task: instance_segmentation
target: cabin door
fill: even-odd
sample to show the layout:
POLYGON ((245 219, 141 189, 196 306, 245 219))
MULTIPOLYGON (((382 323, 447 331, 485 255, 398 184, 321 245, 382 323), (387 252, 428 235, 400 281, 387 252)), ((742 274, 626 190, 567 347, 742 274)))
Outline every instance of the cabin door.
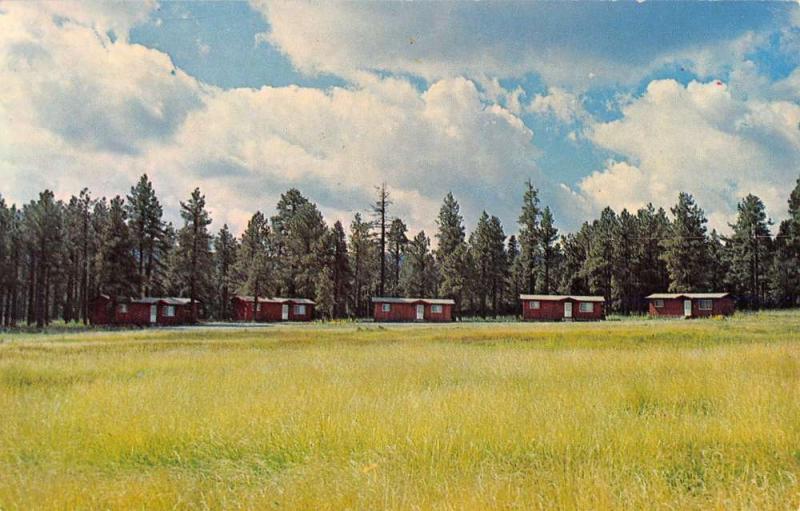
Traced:
POLYGON ((568 301, 564 303, 564 317, 567 318, 572 318, 573 314, 573 303, 568 301))
POLYGON ((157 321, 157 313, 158 307, 156 304, 152 304, 150 308, 150 323, 154 325, 157 321))
POLYGON ((684 317, 688 317, 692 316, 692 301, 690 300, 684 300, 684 317))
POLYGON ((282 307, 282 317, 281 315, 282 320, 288 320, 289 318, 289 305, 287 304, 283 304, 282 307))
POLYGON ((424 305, 420 304, 416 306, 416 319, 419 320, 424 320, 424 305))

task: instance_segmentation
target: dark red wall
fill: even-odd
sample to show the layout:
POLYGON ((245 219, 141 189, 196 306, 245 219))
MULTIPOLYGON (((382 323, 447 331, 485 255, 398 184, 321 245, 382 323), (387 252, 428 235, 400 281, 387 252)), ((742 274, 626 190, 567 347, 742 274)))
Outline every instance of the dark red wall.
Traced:
MULTIPOLYGON (((150 308, 152 304, 140 303, 127 303, 127 313, 120 313, 118 304, 112 307, 112 300, 102 297, 94 300, 90 310, 90 320, 92 324, 99 325, 115 324, 120 325, 137 325, 144 326, 151 325, 150 318, 150 308)), ((158 308, 156 325, 174 325, 191 323, 192 319, 191 308, 190 304, 182 305, 175 305, 175 316, 171 317, 164 316, 166 304, 156 303, 158 308)), ((200 317, 201 304, 195 302, 195 307, 200 317)))
MULTIPOLYGON (((275 322, 282 321, 282 303, 268 302, 260 302, 261 310, 257 312, 255 320, 261 322, 275 322)), ((254 303, 251 301, 245 301, 238 298, 233 298, 233 318, 237 321, 253 321, 253 315, 254 303)), ((306 310, 306 315, 296 315, 294 312, 294 303, 289 302, 289 321, 312 321, 314 314, 314 305, 309 304, 305 304, 306 310)))
MULTIPOLYGON (((734 313, 735 309, 735 305, 734 300, 730 297, 724 297, 726 298, 712 299, 712 310, 699 310, 699 299, 692 299, 692 317, 704 317, 722 315, 730 315, 734 313)), ((685 298, 672 298, 670 299, 664 299, 664 307, 655 308, 655 300, 649 300, 649 315, 656 317, 684 317, 683 303, 685 298)))
MULTIPOLYGON (((387 312, 382 312, 382 307, 383 303, 376 301, 373 305, 373 317, 375 321, 382 322, 411 321, 416 321, 416 308, 418 303, 391 303, 391 311, 387 312)), ((452 304, 442 304, 442 313, 438 314, 432 313, 431 304, 423 304, 424 308, 423 318, 427 322, 447 322, 452 321, 452 304)))
POLYGON ((592 313, 582 313, 579 309, 579 302, 571 299, 566 299, 557 301, 553 300, 540 300, 540 309, 531 309, 529 305, 530 300, 522 300, 523 314, 523 320, 555 321, 564 319, 564 302, 569 301, 573 303, 572 319, 586 321, 605 319, 603 302, 592 302, 594 306, 592 313))

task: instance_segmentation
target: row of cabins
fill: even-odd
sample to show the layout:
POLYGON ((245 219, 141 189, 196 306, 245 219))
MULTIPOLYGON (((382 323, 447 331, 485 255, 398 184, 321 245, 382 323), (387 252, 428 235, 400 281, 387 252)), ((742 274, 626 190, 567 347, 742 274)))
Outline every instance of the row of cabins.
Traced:
MULTIPOLYGON (((531 321, 593 321, 605 319, 605 299, 601 296, 563 295, 545 295, 523 294, 520 298, 522 309, 521 319, 531 321)), ((657 293, 647 297, 649 315, 653 317, 680 317, 693 318, 733 314, 735 307, 733 299, 728 293, 657 293)), ((424 321, 429 322, 452 321, 453 300, 417 298, 382 298, 373 298, 373 317, 375 321, 424 321)))
MULTIPOLYGON (((107 295, 101 295, 94 300, 90 310, 91 324, 101 325, 114 324, 170 326, 191 323, 193 319, 203 317, 202 303, 185 298, 170 297, 120 298, 113 300, 107 295)), ((530 321, 593 321, 605 319, 605 299, 599 296, 563 295, 541 295, 525 294, 520 296, 522 307, 522 319, 530 321)), ((733 298, 727 293, 656 293, 647 297, 649 315, 655 317, 702 317, 733 314, 735 308, 733 298)), ((281 321, 311 321, 314 317, 315 301, 303 298, 273 298, 246 296, 234 296, 231 301, 234 321, 276 322, 281 321)), ((372 299, 374 320, 378 322, 449 322, 453 320, 454 301, 449 299, 377 297, 372 299)))
MULTIPOLYGON (((99 295, 92 303, 89 314, 91 323, 95 325, 132 325, 145 326, 149 325, 164 326, 188 324, 195 318, 200 318, 204 316, 202 303, 197 301, 192 305, 190 298, 166 297, 154 297, 136 298, 120 297, 113 299, 107 295, 99 295)), ((262 322, 285 321, 309 321, 313 319, 315 302, 302 298, 270 298, 246 296, 235 296, 231 300, 233 319, 237 321, 257 321, 262 322)))

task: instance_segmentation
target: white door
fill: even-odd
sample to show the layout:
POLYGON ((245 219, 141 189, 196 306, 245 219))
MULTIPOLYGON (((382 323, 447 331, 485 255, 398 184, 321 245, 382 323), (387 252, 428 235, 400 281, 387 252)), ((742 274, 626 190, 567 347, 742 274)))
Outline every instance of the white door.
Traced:
POLYGON ((573 313, 572 306, 573 308, 573 303, 568 301, 564 303, 564 317, 567 318, 572 318, 573 313))
POLYGON ((288 320, 289 318, 289 305, 287 304, 283 304, 282 307, 282 320, 288 320))
POLYGON ((419 320, 424 320, 424 305, 420 304, 416 306, 416 319, 419 320))
POLYGON ((692 316, 692 301, 690 300, 684 300, 684 317, 688 317, 692 316))
POLYGON ((150 323, 154 323, 153 324, 157 322, 157 314, 158 306, 154 304, 150 306, 150 323))

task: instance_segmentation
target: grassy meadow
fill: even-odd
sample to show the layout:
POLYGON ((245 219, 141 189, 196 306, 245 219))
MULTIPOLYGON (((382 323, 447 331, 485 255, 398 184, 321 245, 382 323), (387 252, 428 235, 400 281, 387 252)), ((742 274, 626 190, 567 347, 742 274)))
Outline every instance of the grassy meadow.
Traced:
POLYGON ((0 335, 0 509, 612 509, 797 509, 800 504, 800 311, 737 316, 728 320, 662 321, 612 321, 590 324, 477 324, 440 326, 290 325, 241 330, 208 329, 0 335))

